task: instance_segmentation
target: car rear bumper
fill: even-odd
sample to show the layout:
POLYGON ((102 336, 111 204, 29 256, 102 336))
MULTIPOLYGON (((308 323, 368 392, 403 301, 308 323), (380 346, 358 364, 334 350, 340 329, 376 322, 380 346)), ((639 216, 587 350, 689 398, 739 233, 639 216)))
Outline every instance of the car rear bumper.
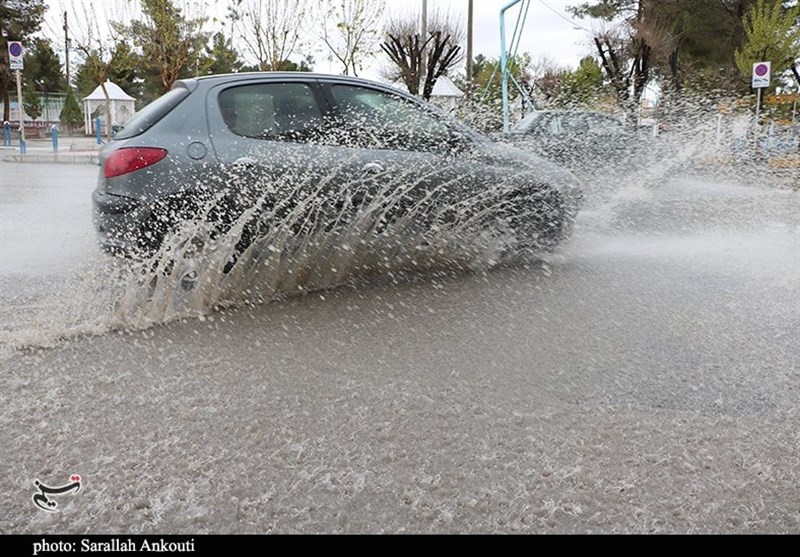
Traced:
POLYGON ((143 241, 143 224, 150 218, 150 210, 133 199, 100 191, 95 191, 92 196, 93 206, 93 221, 98 242, 104 250, 118 255, 133 256, 141 252, 145 245, 143 241))

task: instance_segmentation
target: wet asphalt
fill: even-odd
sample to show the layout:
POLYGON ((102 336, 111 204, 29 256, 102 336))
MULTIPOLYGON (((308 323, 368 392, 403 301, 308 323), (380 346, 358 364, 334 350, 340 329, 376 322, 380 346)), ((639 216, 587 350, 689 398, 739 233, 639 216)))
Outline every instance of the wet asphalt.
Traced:
POLYGON ((74 287, 77 275, 102 272, 102 256, 92 242, 88 203, 96 166, 0 163, 3 240, 0 249, 1 338, 24 349, 7 351, 0 365, 0 470, 10 487, 0 493, 0 533, 800 533, 800 192, 761 179, 688 175, 588 185, 587 202, 571 240, 546 258, 493 269, 372 281, 260 305, 235 307, 139 331, 119 330, 57 340, 76 323, 74 298, 92 294, 74 287), (76 472, 85 480, 81 493, 59 499, 60 513, 43 513, 32 504, 34 479, 58 484, 76 472))

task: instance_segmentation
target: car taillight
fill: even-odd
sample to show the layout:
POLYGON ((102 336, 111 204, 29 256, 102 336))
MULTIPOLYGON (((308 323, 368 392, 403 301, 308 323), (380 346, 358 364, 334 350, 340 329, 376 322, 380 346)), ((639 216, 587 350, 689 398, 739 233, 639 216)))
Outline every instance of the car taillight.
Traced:
POLYGON ((147 147, 132 147, 128 148, 122 148, 115 151, 105 160, 104 167, 104 177, 111 178, 126 174, 142 169, 160 161, 165 158, 168 152, 164 149, 147 147))

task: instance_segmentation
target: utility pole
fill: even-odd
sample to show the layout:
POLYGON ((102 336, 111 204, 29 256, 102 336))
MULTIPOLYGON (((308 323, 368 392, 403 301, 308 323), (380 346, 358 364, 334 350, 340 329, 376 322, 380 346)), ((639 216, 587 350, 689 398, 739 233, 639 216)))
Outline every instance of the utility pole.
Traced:
POLYGON ((473 82, 473 25, 474 21, 473 0, 469 0, 468 5, 467 39, 466 64, 467 88, 467 95, 470 100, 472 96, 473 82))
POLYGON ((427 39, 427 25, 428 21, 427 8, 427 0, 422 0, 421 33, 421 38, 424 44, 427 39))
POLYGON ((422 0, 421 38, 420 39, 423 46, 420 55, 421 59, 420 62, 420 71, 422 82, 420 85, 420 91, 424 90, 424 84, 426 80, 427 73, 426 68, 426 62, 427 64, 426 56, 428 32, 427 30, 428 26, 428 19, 427 0, 422 0))
POLYGON ((68 31, 68 24, 67 13, 65 10, 64 15, 64 23, 63 28, 65 35, 65 67, 66 73, 67 87, 70 87, 70 72, 69 59, 70 41, 68 31))

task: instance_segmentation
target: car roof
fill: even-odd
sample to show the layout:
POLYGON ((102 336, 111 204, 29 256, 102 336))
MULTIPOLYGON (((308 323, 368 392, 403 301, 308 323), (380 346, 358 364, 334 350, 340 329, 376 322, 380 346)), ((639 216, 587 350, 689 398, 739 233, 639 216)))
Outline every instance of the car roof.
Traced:
POLYGON ((591 110, 569 109, 546 109, 544 110, 535 110, 529 113, 514 125, 509 131, 512 135, 527 133, 528 129, 544 117, 554 115, 586 116, 600 119, 608 121, 614 121, 619 123, 619 119, 615 115, 591 110))
POLYGON ((183 87, 192 92, 201 85, 205 88, 211 88, 219 84, 232 84, 241 83, 268 78, 280 80, 301 81, 316 80, 322 82, 366 86, 381 90, 424 106, 429 110, 446 117, 463 132, 477 139, 486 140, 483 136, 450 115, 439 107, 433 104, 391 85, 358 77, 310 72, 241 72, 237 73, 216 74, 183 79, 176 81, 172 88, 183 87))
POLYGON ((577 114, 595 115, 614 118, 613 114, 596 111, 592 110, 570 109, 546 109, 544 110, 534 110, 529 114, 539 114, 543 115, 548 114, 564 114, 579 115, 577 114))
POLYGON ((356 85, 365 85, 381 88, 395 92, 402 93, 407 97, 408 94, 397 88, 387 84, 358 77, 310 72, 241 72, 237 73, 216 74, 183 79, 178 81, 185 84, 193 83, 211 85, 218 82, 230 83, 243 82, 265 78, 276 79, 333 81, 356 85))

